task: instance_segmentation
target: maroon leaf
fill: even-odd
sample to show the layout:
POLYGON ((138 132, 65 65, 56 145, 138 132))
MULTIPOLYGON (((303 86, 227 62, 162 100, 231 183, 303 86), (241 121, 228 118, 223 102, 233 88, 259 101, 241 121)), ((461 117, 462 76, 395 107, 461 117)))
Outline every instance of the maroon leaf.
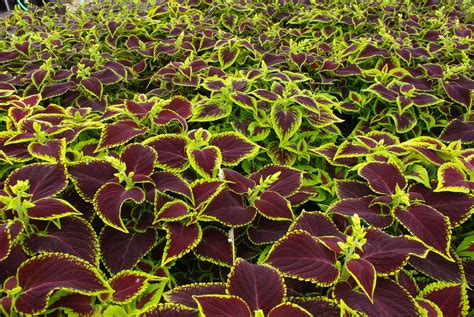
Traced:
POLYGON ((272 107, 271 116, 272 124, 275 131, 282 143, 288 140, 297 132, 301 125, 302 121, 302 113, 298 108, 294 108, 286 109, 276 104, 272 107))
POLYGON ((275 307, 269 312, 268 317, 285 317, 289 316, 296 317, 309 317, 314 316, 311 314, 303 308, 295 304, 289 303, 284 303, 275 307))
POLYGON ((188 126, 186 120, 180 116, 180 115, 173 111, 168 109, 162 109, 159 113, 153 120, 153 122, 157 125, 166 125, 171 123, 174 121, 180 124, 182 128, 183 131, 187 130, 188 126))
POLYGON ((31 164, 17 169, 13 172, 10 175, 5 182, 5 189, 8 193, 12 194, 10 187, 15 185, 19 181, 29 181, 29 188, 26 192, 32 195, 31 198, 32 201, 38 200, 42 198, 53 196, 61 192, 67 186, 66 171, 64 165, 58 164, 31 164))
POLYGON ((76 88, 77 87, 75 83, 70 81, 66 82, 46 85, 41 89, 41 95, 43 100, 49 98, 59 96, 67 92, 76 88))
POLYGON ((244 300, 252 311, 261 310, 266 314, 274 307, 282 303, 286 294, 286 290, 282 279, 276 270, 267 266, 252 264, 242 259, 238 259, 228 278, 228 293, 239 297, 244 300))
POLYGON ((69 172, 77 189, 79 194, 87 201, 92 202, 94 198, 94 196, 101 186, 115 178, 114 174, 118 172, 108 161, 89 161, 86 162, 75 164, 69 167, 69 172))
POLYGON ((363 258, 358 259, 351 259, 346 263, 346 267, 348 271, 352 276, 368 298, 369 298, 372 303, 377 279, 375 267, 368 261, 363 258))
POLYGON ((270 185, 267 189, 268 191, 272 191, 280 194, 281 196, 286 197, 291 195, 300 188, 302 180, 302 173, 298 170, 287 167, 271 165, 268 165, 263 168, 250 176, 250 179, 258 184, 261 178, 265 179, 266 178, 277 173, 281 173, 280 174, 277 181, 270 185))
POLYGON ((114 274, 124 270, 133 268, 139 261, 139 260, 151 250, 155 244, 157 239, 157 234, 155 230, 150 230, 143 233, 124 233, 109 227, 105 226, 102 231, 100 237, 100 246, 103 260, 108 271, 114 274))
POLYGON ((0 63, 2 63, 14 60, 19 56, 20 56, 20 53, 18 51, 14 50, 9 50, 11 51, 4 51, 0 52, 0 63))
POLYGON ((148 284, 147 282, 149 278, 148 275, 141 272, 135 271, 122 271, 111 278, 109 281, 111 287, 114 291, 112 295, 112 300, 116 303, 124 304, 132 300, 141 294, 145 289, 148 284))
POLYGON ((194 206, 198 207, 198 206, 212 198, 220 192, 223 188, 224 182, 219 180, 198 180, 192 184, 192 192, 193 196, 194 206))
POLYGON ((460 140, 463 142, 470 143, 474 142, 474 121, 463 121, 459 119, 454 119, 456 120, 451 121, 447 127, 443 131, 440 137, 441 141, 455 141, 460 140))
POLYGON ((443 316, 466 316, 468 312, 469 306, 467 302, 467 296, 465 286, 456 283, 436 282, 425 287, 420 293, 421 297, 426 299, 434 303, 439 307, 443 314, 443 316))
POLYGON ((142 203, 145 197, 144 192, 139 188, 135 187, 128 190, 119 184, 115 183, 105 183, 97 192, 94 198, 94 206, 101 219, 108 225, 116 229, 127 233, 128 231, 123 222, 121 215, 122 204, 128 200, 132 200, 136 203, 142 203))
POLYGON ((422 243, 400 236, 393 237, 381 231, 374 229, 368 229, 366 235, 366 242, 363 247, 363 251, 360 255, 362 258, 370 262, 375 268, 378 274, 391 274, 399 270, 404 265, 411 254, 422 256, 426 253, 427 249, 422 243))
POLYGON ((167 221, 174 220, 179 220, 184 218, 190 215, 189 211, 189 207, 184 203, 182 201, 176 200, 177 201, 172 201, 167 203, 162 207, 161 207, 157 216, 156 217, 155 222, 157 222, 161 220, 167 221))
POLYGON ((147 116, 145 115, 149 114, 153 107, 156 103, 155 101, 139 102, 132 101, 130 100, 126 100, 125 102, 125 106, 128 111, 134 115, 142 117, 143 116, 147 116))
POLYGON ((419 238, 421 242, 430 247, 440 254, 449 258, 449 248, 451 233, 449 219, 431 207, 421 204, 419 205, 412 205, 406 210, 396 207, 394 214, 402 225, 404 225, 415 237, 419 238))
POLYGON ((154 180, 157 190, 164 192, 171 192, 183 195, 191 199, 192 193, 189 185, 186 181, 179 177, 171 173, 167 172, 157 172, 152 175, 152 179, 154 180))
POLYGON ((444 89, 449 98, 467 107, 469 107, 471 103, 471 90, 468 88, 456 82, 446 83, 448 82, 442 81, 444 89))
POLYGON ((197 303, 194 301, 193 296, 206 295, 222 295, 226 294, 226 285, 223 283, 196 283, 194 284, 190 284, 179 286, 174 288, 168 293, 164 294, 165 299, 169 302, 181 305, 192 308, 198 308, 197 303))
POLYGON ((443 281, 454 282, 462 283, 462 265, 456 255, 451 251, 451 256, 455 262, 450 261, 438 254, 433 252, 429 252, 425 258, 411 257, 409 264, 419 271, 437 280, 443 281))
POLYGON ((396 187, 403 189, 406 187, 406 181, 403 175, 398 167, 390 163, 376 162, 372 162, 363 166, 359 171, 359 175, 367 180, 371 189, 378 193, 391 195, 396 193, 396 187))
POLYGON ((101 276, 96 272, 94 267, 88 263, 78 258, 59 254, 49 254, 38 256, 25 261, 18 270, 18 284, 22 289, 20 294, 15 302, 16 311, 26 314, 40 313, 46 308, 48 297, 53 290, 64 288, 73 291, 78 291, 85 295, 92 295, 103 292, 108 291, 108 286, 101 276))
POLYGON ((356 198, 361 198, 365 196, 372 195, 373 193, 371 189, 365 184, 360 182, 347 180, 336 180, 336 192, 339 199, 356 198))
POLYGON ((393 281, 386 279, 378 279, 374 295, 373 302, 370 301, 365 294, 354 290, 348 283, 340 283, 336 285, 334 292, 335 297, 340 300, 343 300, 350 308, 366 314, 369 316, 416 316, 418 312, 413 299, 409 296, 407 292, 393 281))
POLYGON ((199 317, 199 312, 193 309, 190 309, 183 306, 172 304, 158 304, 152 309, 143 314, 144 317, 199 317))
POLYGON ((241 194, 247 193, 249 189, 253 188, 256 185, 254 181, 244 176, 238 172, 230 169, 224 169, 224 175, 225 179, 229 182, 227 185, 229 189, 236 193, 241 194))
POLYGON ((452 191, 456 192, 469 193, 474 183, 466 181, 465 177, 462 171, 458 166, 453 163, 444 163, 438 170, 438 185, 435 191, 452 191))
POLYGON ((330 250, 323 244, 304 231, 292 231, 285 237, 281 239, 274 245, 267 258, 267 262, 282 272, 285 276, 302 279, 323 285, 330 285, 338 279, 339 275, 339 271, 336 267, 336 254, 330 250))
POLYGON ((31 235, 24 243, 24 247, 31 252, 55 252, 66 253, 84 259, 93 265, 97 265, 99 260, 98 239, 93 229, 90 224, 81 218, 71 217, 61 219, 61 227, 49 226, 44 233, 31 235))
POLYGON ((202 260, 206 260, 219 265, 223 265, 231 267, 233 263, 233 253, 232 246, 228 239, 227 235, 222 231, 212 227, 210 228, 204 229, 201 240, 197 246, 195 247, 194 252, 198 258, 202 260))
POLYGON ((339 76, 343 76, 360 75, 362 72, 359 66, 355 64, 352 64, 348 66, 337 70, 336 69, 335 74, 339 76))
POLYGON ((246 94, 242 93, 235 93, 231 95, 230 94, 230 98, 238 105, 245 109, 253 111, 256 107, 256 103, 255 100, 246 94))
POLYGON ((206 178, 210 177, 211 178, 216 176, 222 161, 222 157, 220 151, 217 147, 213 146, 209 146, 200 150, 196 149, 188 151, 188 155, 190 162, 191 166, 202 176, 206 178))
POLYGON ((169 104, 163 107, 163 109, 168 109, 173 111, 183 118, 187 119, 191 117, 193 113, 193 110, 192 105, 190 101, 183 97, 173 97, 169 104))
POLYGON ((244 137, 236 133, 220 133, 212 136, 208 144, 218 147, 222 155, 222 161, 224 165, 236 165, 245 159, 250 157, 256 154, 258 150, 258 146, 244 137))
POLYGON ((224 69, 230 66, 234 63, 237 58, 239 53, 239 48, 223 47, 218 51, 218 56, 220 63, 221 68, 224 69))
POLYGON ((158 154, 157 165, 162 168, 166 170, 175 171, 181 171, 187 168, 189 163, 188 162, 187 156, 185 148, 187 144, 187 139, 181 135, 175 134, 169 134, 167 135, 161 135, 152 139, 147 140, 146 144, 151 146, 158 154))
POLYGON ((440 317, 442 314, 442 312, 437 305, 432 302, 428 300, 417 298, 416 301, 419 306, 425 311, 423 311, 426 315, 424 316, 431 317, 440 317))
POLYGON ((258 220, 253 221, 251 226, 247 227, 247 234, 251 242, 255 244, 266 244, 275 242, 286 234, 291 224, 291 221, 276 221, 270 220, 264 217, 259 217, 258 220))
POLYGON ((333 236, 337 237, 344 238, 344 236, 337 228, 327 215, 319 212, 309 212, 303 211, 291 227, 290 231, 297 230, 304 230, 311 234, 311 235, 315 237, 326 236, 333 236))
POLYGON ((29 218, 36 219, 54 219, 72 215, 76 215, 80 214, 75 208, 66 201, 53 198, 44 198, 34 202, 35 206, 28 208, 27 214, 29 218))
POLYGON ((322 297, 317 298, 305 297, 299 298, 293 298, 291 302, 297 304, 315 316, 334 317, 340 317, 340 310, 338 307, 336 302, 322 297))
POLYGON ((141 135, 145 134, 148 130, 147 128, 141 128, 137 123, 132 120, 121 120, 108 125, 103 129, 99 143, 96 149, 101 149, 108 148, 123 144, 135 137, 141 135))
POLYGON ((66 143, 64 138, 60 140, 52 140, 48 141, 43 144, 39 143, 30 143, 29 150, 32 155, 39 158, 46 159, 50 161, 57 162, 63 161, 65 153, 66 143))
POLYGON ((0 261, 2 261, 6 258, 7 258, 10 252, 11 246, 12 244, 10 232, 8 223, 1 223, 0 226, 0 261))
POLYGON ((76 293, 71 293, 73 294, 68 294, 62 297, 47 308, 59 308, 63 309, 62 307, 68 308, 78 314, 83 315, 88 315, 93 314, 94 308, 92 305, 92 296, 84 295, 76 293))
POLYGON ((275 192, 269 191, 265 191, 254 203, 255 206, 260 213, 264 216, 270 219, 277 220, 292 220, 293 216, 290 202, 283 197, 279 194, 275 192))
POLYGON ((255 217, 257 212, 255 208, 245 206, 240 196, 228 190, 223 190, 210 202, 207 208, 203 211, 202 215, 208 216, 226 225, 233 227, 243 226, 251 222, 255 217))
POLYGON ((126 164, 126 173, 134 172, 135 176, 136 174, 150 176, 152 173, 154 168, 154 164, 157 158, 157 153, 151 147, 136 143, 127 146, 123 149, 121 155, 120 160, 126 164))
POLYGON ((202 236, 202 231, 200 226, 196 223, 191 224, 187 225, 177 222, 173 222, 171 223, 167 223, 164 227, 167 232, 167 240, 162 259, 162 266, 178 258, 192 250, 200 241, 202 236))
POLYGON ((393 217, 389 214, 385 214, 382 206, 377 204, 371 205, 373 198, 368 196, 356 199, 345 199, 338 201, 328 209, 328 212, 335 213, 348 216, 352 216, 356 213, 364 220, 368 223, 375 226, 379 228, 384 228, 390 225, 393 221, 393 217))
POLYGON ((82 80, 81 82, 81 86, 90 93, 99 99, 103 98, 102 97, 103 88, 102 84, 100 80, 92 77, 92 78, 82 80))
POLYGON ((194 298, 198 304, 200 310, 204 316, 208 316, 237 317, 251 317, 252 315, 248 305, 240 298, 235 296, 221 295, 203 295, 199 296, 195 296, 194 298))

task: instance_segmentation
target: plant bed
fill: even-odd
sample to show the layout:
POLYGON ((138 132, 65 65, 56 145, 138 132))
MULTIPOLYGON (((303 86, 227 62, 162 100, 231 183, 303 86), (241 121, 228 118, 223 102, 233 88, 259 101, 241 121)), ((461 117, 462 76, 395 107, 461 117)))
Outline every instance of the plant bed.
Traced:
POLYGON ((468 316, 474 281, 474 227, 471 217, 474 210, 474 116, 472 112, 473 7, 466 1, 343 1, 281 0, 269 1, 175 0, 171 1, 102 1, 88 4, 73 12, 56 3, 29 12, 17 11, 0 22, 0 284, 0 310, 4 315, 83 316, 410 316, 468 316))

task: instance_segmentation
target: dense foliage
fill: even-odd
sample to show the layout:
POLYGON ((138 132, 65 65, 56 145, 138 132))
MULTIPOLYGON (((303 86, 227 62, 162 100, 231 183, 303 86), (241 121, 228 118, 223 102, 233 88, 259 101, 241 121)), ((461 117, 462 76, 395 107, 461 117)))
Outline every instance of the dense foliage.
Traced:
POLYGON ((49 5, 43 10, 17 11, 0 23, 0 284, 0 311, 10 317, 18 314, 124 316, 372 316, 468 316, 474 281, 474 225, 470 218, 474 210, 474 114, 472 110, 474 8, 466 1, 226 0, 99 1, 72 12, 59 5, 49 5))

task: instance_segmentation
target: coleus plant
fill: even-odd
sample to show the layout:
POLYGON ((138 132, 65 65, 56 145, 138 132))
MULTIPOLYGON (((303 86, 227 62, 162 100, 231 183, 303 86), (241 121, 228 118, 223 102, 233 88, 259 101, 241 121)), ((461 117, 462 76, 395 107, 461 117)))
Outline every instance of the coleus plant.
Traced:
POLYGON ((57 3, 27 12, 16 11, 0 22, 0 289, 1 315, 200 316, 399 316, 469 316, 473 304, 474 266, 472 214, 474 210, 473 182, 472 47, 472 6, 466 1, 371 2, 286 0, 268 1, 175 0, 171 1, 104 1, 89 3, 74 12, 57 3))

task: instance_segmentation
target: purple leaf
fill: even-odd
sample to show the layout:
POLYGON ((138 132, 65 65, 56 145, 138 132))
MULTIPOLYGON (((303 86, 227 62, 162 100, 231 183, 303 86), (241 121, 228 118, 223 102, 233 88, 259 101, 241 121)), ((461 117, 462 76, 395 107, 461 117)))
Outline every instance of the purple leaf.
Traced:
POLYGON ((452 82, 450 83, 443 81, 443 86, 445 91, 449 98, 467 107, 471 106, 471 90, 456 82, 452 82))
POLYGON ((200 296, 195 296, 194 299, 198 303, 199 309, 204 316, 237 317, 251 317, 252 315, 248 305, 240 298, 236 296, 222 295, 202 295, 200 296))
POLYGON ((237 164, 246 159, 255 155, 258 151, 258 146, 243 136, 236 133, 232 133, 221 133, 213 135, 209 142, 210 145, 216 146, 220 150, 222 157, 223 164, 232 166, 237 164))
POLYGON ((459 140, 463 142, 470 143, 474 143, 474 121, 464 121, 460 119, 456 119, 451 121, 448 125, 443 131, 440 137, 441 141, 455 141, 459 140))
POLYGON ((372 162, 363 166, 359 171, 359 175, 367 180, 371 189, 378 193, 391 195, 395 194, 397 185, 399 189, 404 189, 407 183, 403 175, 398 167, 394 165, 389 163, 376 162, 372 162))
POLYGON ((344 236, 337 228, 333 222, 329 219, 327 215, 320 212, 309 212, 303 211, 291 227, 290 231, 299 230, 304 230, 311 234, 311 235, 315 237, 328 236, 333 236, 337 237, 344 238, 344 236))
POLYGON ((154 149, 148 146, 136 143, 127 146, 123 149, 121 155, 120 160, 126 164, 126 172, 128 173, 132 172, 135 174, 150 176, 154 169, 154 165, 157 158, 157 154, 154 149))
POLYGON ((81 86, 87 91, 99 99, 101 99, 102 98, 103 88, 102 84, 100 80, 96 78, 90 78, 81 81, 81 86))
POLYGON ((167 240, 162 259, 162 266, 172 261, 177 259, 190 251, 200 242, 202 235, 202 230, 198 223, 194 223, 187 225, 177 222, 173 222, 165 224, 164 228, 167 232, 167 240))
POLYGON ((70 81, 68 82, 53 84, 51 84, 43 86, 41 90, 41 95, 43 100, 49 98, 59 96, 67 92, 76 88, 77 87, 75 83, 70 81))
POLYGON ((333 204, 328 210, 328 212, 335 213, 348 216, 352 216, 356 213, 364 220, 368 223, 374 226, 379 228, 383 228, 387 227, 391 224, 393 220, 392 216, 388 212, 384 213, 383 207, 377 204, 371 205, 373 198, 367 196, 362 198, 350 199, 344 199, 333 204))
POLYGON ((121 121, 117 121, 109 125, 106 125, 102 132, 100 140, 97 149, 103 149, 112 147, 124 144, 131 139, 137 136, 145 134, 149 130, 146 128, 141 128, 137 123, 132 120, 123 120, 121 121))
POLYGON ((233 255, 232 246, 228 239, 227 235, 222 231, 212 227, 210 228, 204 229, 203 234, 201 240, 197 246, 195 247, 194 252, 198 258, 202 260, 206 260, 216 264, 231 267, 233 263, 233 255))
POLYGON ((303 308, 295 304, 291 303, 284 303, 275 307, 269 312, 268 317, 285 317, 289 316, 296 317, 309 317, 314 316, 311 314, 303 308))
POLYGON ((363 258, 358 259, 351 259, 346 263, 346 267, 348 271, 370 300, 372 303, 377 279, 375 267, 368 261, 363 258))
POLYGON ((187 157, 186 150, 185 150, 187 143, 187 138, 184 137, 178 134, 166 134, 147 140, 145 144, 151 146, 158 154, 157 165, 162 168, 166 170, 173 171, 181 171, 187 168, 189 163, 187 157))
POLYGON ((264 216, 270 219, 275 220, 293 220, 293 215, 290 202, 276 192, 269 191, 265 191, 254 203, 257 210, 264 216))
POLYGON ((112 295, 112 299, 114 303, 125 304, 132 300, 141 294, 145 289, 148 284, 147 282, 150 276, 138 271, 122 271, 111 278, 109 281, 111 287, 114 291, 112 295))
POLYGON ((252 174, 249 178, 258 184, 261 178, 265 179, 266 178, 277 173, 280 173, 278 180, 270 185, 267 189, 268 191, 272 191, 280 194, 281 196, 286 197, 291 195, 297 191, 300 188, 303 176, 301 172, 295 169, 287 167, 272 165, 268 165, 261 169, 257 172, 252 174))
POLYGON ((251 222, 255 217, 257 212, 255 208, 245 206, 240 196, 228 190, 223 190, 212 200, 204 211, 202 215, 216 220, 228 226, 235 227, 246 225, 251 222))
POLYGON ((194 170, 202 176, 206 178, 212 178, 216 176, 220 167, 222 160, 222 156, 218 147, 212 146, 208 146, 200 150, 196 149, 189 148, 188 153, 189 161, 194 170))
POLYGON ((113 180, 115 177, 114 175, 117 171, 108 161, 91 161, 90 162, 86 162, 75 164, 69 167, 69 173, 73 180, 73 183, 76 185, 78 193, 88 202, 93 202, 94 196, 101 186, 108 182, 113 180))

